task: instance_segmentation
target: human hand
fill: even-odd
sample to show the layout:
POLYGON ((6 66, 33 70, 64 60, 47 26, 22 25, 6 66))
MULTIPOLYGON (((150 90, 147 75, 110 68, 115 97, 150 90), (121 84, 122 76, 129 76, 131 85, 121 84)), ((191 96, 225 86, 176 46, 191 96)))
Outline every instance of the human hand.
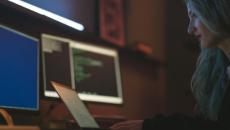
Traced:
POLYGON ((143 120, 128 120, 130 121, 126 121, 115 124, 109 128, 112 130, 142 130, 143 120))

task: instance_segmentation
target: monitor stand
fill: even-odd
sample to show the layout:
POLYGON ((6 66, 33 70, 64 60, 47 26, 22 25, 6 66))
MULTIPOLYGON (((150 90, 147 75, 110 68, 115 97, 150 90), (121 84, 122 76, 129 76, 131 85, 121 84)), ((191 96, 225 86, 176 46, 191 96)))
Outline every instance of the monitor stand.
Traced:
POLYGON ((5 110, 4 109, 0 109, 0 113, 3 117, 5 120, 7 124, 8 125, 0 125, 0 130, 39 130, 41 129, 37 126, 15 126, 12 118, 9 113, 5 110))

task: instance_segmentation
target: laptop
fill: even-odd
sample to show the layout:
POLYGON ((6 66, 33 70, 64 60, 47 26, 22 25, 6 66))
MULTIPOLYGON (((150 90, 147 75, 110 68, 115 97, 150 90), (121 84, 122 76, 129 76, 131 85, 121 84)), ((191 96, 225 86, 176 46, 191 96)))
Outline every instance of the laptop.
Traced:
POLYGON ((79 97, 77 91, 73 89, 72 88, 56 82, 52 81, 51 82, 51 83, 54 88, 57 92, 59 96, 62 100, 72 115, 73 117, 76 121, 81 129, 86 130, 102 130, 107 130, 109 129, 101 128, 100 128, 98 124, 94 118, 90 113, 84 104, 79 97))

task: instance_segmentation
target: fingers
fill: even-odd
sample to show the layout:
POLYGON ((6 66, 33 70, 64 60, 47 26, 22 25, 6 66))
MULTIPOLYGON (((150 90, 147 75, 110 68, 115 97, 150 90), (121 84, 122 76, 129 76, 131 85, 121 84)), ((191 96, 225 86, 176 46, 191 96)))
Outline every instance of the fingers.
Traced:
POLYGON ((127 121, 115 124, 114 125, 110 127, 110 129, 115 130, 141 130, 142 129, 142 125, 143 121, 141 120, 135 120, 131 121, 127 121))
POLYGON ((121 127, 125 126, 123 122, 121 123, 114 124, 114 125, 110 127, 112 130, 120 129, 121 127))

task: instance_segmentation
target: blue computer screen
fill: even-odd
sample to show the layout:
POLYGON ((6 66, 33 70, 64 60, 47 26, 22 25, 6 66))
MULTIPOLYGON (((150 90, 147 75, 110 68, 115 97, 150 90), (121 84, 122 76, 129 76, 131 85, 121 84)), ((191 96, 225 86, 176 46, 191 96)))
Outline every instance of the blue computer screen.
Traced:
POLYGON ((0 25, 0 107, 6 108, 10 108, 30 110, 38 110, 39 92, 38 84, 39 82, 39 74, 38 69, 39 63, 39 47, 38 40, 30 37, 23 34, 0 25))

